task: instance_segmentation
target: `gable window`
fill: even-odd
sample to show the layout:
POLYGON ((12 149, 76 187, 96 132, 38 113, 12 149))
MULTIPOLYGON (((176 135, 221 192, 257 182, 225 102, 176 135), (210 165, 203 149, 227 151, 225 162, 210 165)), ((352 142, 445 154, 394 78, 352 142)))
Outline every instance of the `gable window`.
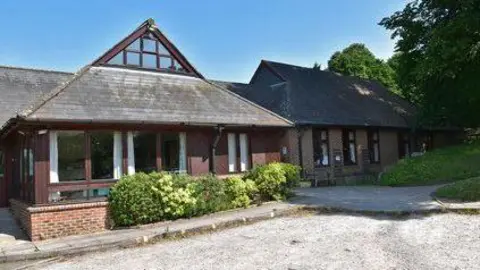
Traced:
POLYGON ((157 70, 166 70, 186 73, 186 69, 182 66, 161 42, 155 38, 153 34, 147 34, 134 41, 123 50, 113 57, 106 63, 110 65, 138 67, 141 68, 157 70))
POLYGON ((343 129, 342 132, 343 154, 344 161, 344 165, 353 165, 357 163, 356 150, 356 135, 354 130, 350 129, 343 129))
POLYGON ((312 137, 313 135, 314 153, 314 158, 315 166, 317 167, 328 166, 329 164, 329 156, 328 135, 328 130, 326 129, 321 129, 317 130, 313 130, 312 137))
POLYGON ((370 162, 371 164, 380 163, 380 152, 379 145, 380 147, 379 140, 379 134, 378 130, 369 130, 368 133, 368 138, 369 156, 370 162))

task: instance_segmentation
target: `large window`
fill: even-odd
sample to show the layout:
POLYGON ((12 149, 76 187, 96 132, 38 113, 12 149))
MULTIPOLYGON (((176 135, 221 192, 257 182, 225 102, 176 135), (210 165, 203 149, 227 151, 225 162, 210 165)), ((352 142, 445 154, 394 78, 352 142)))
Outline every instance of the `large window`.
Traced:
POLYGON ((135 171, 148 173, 157 170, 156 159, 156 150, 157 134, 148 132, 137 132, 133 134, 134 153, 135 161, 134 159, 135 167, 135 171))
MULTIPOLYGON (((98 197, 107 197, 111 180, 119 179, 122 174, 122 161, 123 157, 122 140, 122 136, 120 132, 90 132, 86 133, 82 131, 50 131, 50 183, 54 184, 49 187, 50 191, 49 198, 50 202, 77 200, 86 200, 98 197)), ((30 160, 29 154, 24 154, 27 160, 30 160)))
POLYGON ((242 133, 240 134, 232 133, 228 133, 228 164, 229 162, 228 171, 231 173, 240 171, 243 172, 249 170, 249 147, 248 138, 247 134, 242 133))
POLYGON ((344 164, 347 165, 353 165, 357 163, 356 146, 356 138, 355 131, 350 129, 344 129, 342 132, 343 152, 344 164))
POLYGON ((380 163, 380 151, 379 146, 380 148, 379 139, 379 134, 378 130, 369 130, 368 133, 368 139, 369 155, 370 163, 374 164, 376 163, 380 163))
POLYGON ((178 133, 166 133, 162 135, 162 147, 161 145, 162 152, 162 169, 168 171, 180 171, 180 138, 178 133))
POLYGON ((112 132, 95 132, 90 134, 91 149, 91 153, 92 179, 113 179, 114 167, 113 161, 114 157, 114 136, 112 132))
POLYGON ((85 133, 81 131, 57 131, 58 153, 58 181, 62 182, 65 181, 81 181, 86 180, 85 169, 85 133))
POLYGON ((315 166, 317 167, 328 166, 329 164, 329 155, 328 134, 328 130, 324 129, 319 129, 321 130, 313 130, 312 134, 313 138, 314 154, 314 158, 315 166))
POLYGON ((167 70, 186 73, 186 69, 174 58, 161 42, 157 40, 153 34, 149 33, 131 43, 127 48, 116 55, 108 61, 108 64, 113 65, 117 65, 137 67, 148 69, 163 70, 167 70))

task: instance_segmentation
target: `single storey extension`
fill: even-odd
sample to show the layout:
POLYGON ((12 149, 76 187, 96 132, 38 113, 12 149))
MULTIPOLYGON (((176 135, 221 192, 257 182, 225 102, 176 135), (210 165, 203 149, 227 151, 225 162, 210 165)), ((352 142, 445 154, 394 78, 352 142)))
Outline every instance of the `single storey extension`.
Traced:
POLYGON ((240 174, 258 165, 279 161, 290 162, 301 166, 305 176, 318 183, 343 184, 353 177, 377 173, 414 152, 455 143, 463 135, 456 129, 411 129, 415 107, 377 83, 324 71, 263 60, 248 84, 214 81, 205 78, 158 28, 150 18, 109 50, 77 72, 73 73, 0 66, 0 207, 9 206, 31 239, 36 240, 93 232, 108 228, 108 205, 106 201, 110 188, 121 176, 138 172, 166 171, 194 175, 215 174, 221 176, 240 174))

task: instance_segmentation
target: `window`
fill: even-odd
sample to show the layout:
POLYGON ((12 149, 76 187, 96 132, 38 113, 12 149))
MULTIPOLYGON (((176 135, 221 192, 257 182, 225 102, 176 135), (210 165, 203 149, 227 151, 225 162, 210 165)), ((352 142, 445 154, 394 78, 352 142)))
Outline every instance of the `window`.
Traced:
POLYGON ((399 157, 402 158, 409 157, 410 155, 410 136, 406 133, 399 133, 398 135, 399 157))
POLYGON ((230 172, 236 172, 237 170, 237 156, 236 149, 237 151, 236 138, 236 134, 232 133, 228 133, 228 165, 229 163, 228 170, 230 172))
POLYGON ((168 171, 174 171, 184 173, 186 172, 186 133, 161 133, 162 143, 161 147, 162 153, 162 169, 168 171))
POLYGON ((379 140, 379 134, 378 130, 369 130, 368 133, 368 139, 369 155, 370 163, 374 164, 375 163, 380 163, 380 159, 379 140))
POLYGON ((249 155, 248 138, 247 134, 239 134, 240 148, 240 171, 243 172, 247 171, 249 168, 249 155))
POLYGON ((134 155, 135 171, 149 173, 157 170, 156 163, 156 149, 157 135, 156 133, 142 132, 135 132, 133 136, 134 151, 134 155))
POLYGON ((114 137, 113 133, 109 132, 96 132, 90 134, 91 150, 91 159, 92 175, 92 179, 114 179, 113 172, 114 174, 114 137))
POLYGON ((320 129, 322 130, 313 130, 312 134, 313 138, 314 154, 314 158, 315 166, 317 167, 328 166, 329 164, 329 156, 328 135, 328 130, 324 129, 320 129))
POLYGON ((242 172, 249 170, 249 155, 248 138, 247 134, 241 133, 243 134, 228 133, 228 165, 229 163, 228 170, 230 172, 238 172, 238 168, 242 172), (240 164, 237 163, 240 161, 240 164))
POLYGON ((342 132, 343 151, 344 165, 352 165, 356 164, 356 140, 355 131, 350 129, 344 129, 342 132))
POLYGON ((58 156, 58 181, 78 181, 85 180, 85 133, 81 131, 57 131, 58 140, 57 138, 58 156))
POLYGON ((160 41, 155 38, 153 34, 149 33, 134 41, 123 50, 113 57, 107 62, 110 65, 114 65, 131 66, 157 70, 170 70, 185 73, 186 69, 172 56, 168 50, 160 41))

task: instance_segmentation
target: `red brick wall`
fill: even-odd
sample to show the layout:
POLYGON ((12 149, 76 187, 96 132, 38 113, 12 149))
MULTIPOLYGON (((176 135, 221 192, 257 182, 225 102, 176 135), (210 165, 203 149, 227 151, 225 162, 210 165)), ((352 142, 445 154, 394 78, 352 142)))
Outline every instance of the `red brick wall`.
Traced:
POLYGON ((12 210, 15 216, 32 241, 42 240, 72 235, 91 233, 101 231, 108 228, 108 211, 106 202, 96 202, 61 205, 57 205, 38 207, 30 206, 12 199, 11 204, 12 210))

